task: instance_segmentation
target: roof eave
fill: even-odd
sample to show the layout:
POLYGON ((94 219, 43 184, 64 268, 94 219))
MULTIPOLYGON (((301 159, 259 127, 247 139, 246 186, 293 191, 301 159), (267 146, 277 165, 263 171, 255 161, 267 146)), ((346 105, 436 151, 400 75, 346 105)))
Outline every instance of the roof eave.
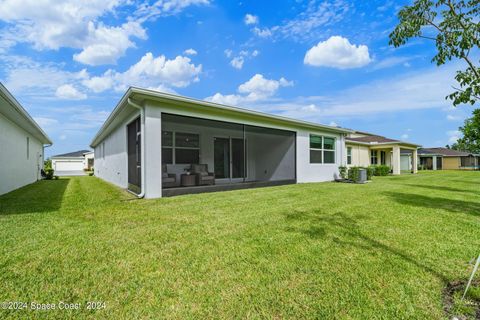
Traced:
POLYGON ((311 122, 287 118, 288 117, 278 116, 246 109, 196 99, 146 89, 135 87, 130 87, 123 96, 119 102, 93 139, 90 145, 93 148, 98 145, 100 139, 113 121, 118 113, 124 108, 129 97, 138 96, 146 100, 158 100, 172 102, 180 102, 198 105, 206 107, 220 109, 236 113, 246 114, 251 116, 255 116, 261 118, 275 120, 281 122, 314 129, 325 130, 338 133, 353 133, 354 131, 349 129, 341 128, 318 124, 311 122))
POLYGON ((412 147, 420 148, 422 146, 415 144, 401 141, 389 142, 384 142, 376 143, 368 142, 364 142, 352 140, 349 140, 347 137, 346 142, 346 143, 359 144, 359 145, 372 146, 376 146, 391 145, 395 144, 412 147))
POLYGON ((54 143, 52 141, 39 125, 35 121, 8 90, 1 82, 0 84, 0 92, 15 110, 31 124, 33 128, 37 131, 38 135, 37 138, 41 138, 38 140, 44 144, 51 145, 54 143))

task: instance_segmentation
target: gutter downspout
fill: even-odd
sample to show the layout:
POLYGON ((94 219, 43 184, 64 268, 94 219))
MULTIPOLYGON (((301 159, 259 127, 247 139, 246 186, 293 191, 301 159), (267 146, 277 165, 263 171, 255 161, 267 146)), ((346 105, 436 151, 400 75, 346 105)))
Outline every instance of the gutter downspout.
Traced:
POLYGON ((129 98, 128 97, 127 102, 128 104, 133 107, 140 110, 141 114, 141 193, 139 194, 134 194, 139 198, 144 198, 145 194, 145 139, 145 111, 144 107, 139 105, 129 98))

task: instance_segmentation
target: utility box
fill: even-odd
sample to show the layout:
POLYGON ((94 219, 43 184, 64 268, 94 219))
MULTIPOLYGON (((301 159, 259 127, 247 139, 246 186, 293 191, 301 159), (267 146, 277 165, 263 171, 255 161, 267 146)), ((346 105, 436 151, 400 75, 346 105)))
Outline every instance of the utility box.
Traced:
POLYGON ((367 170, 365 169, 359 169, 359 175, 357 183, 366 183, 367 179, 367 170))

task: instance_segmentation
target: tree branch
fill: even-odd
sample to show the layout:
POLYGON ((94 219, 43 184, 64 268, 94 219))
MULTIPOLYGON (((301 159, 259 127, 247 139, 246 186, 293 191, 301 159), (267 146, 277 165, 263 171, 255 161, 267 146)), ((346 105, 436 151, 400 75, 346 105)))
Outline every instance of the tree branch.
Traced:
MULTIPOLYGON (((453 89, 460 92, 466 92, 462 89, 458 88, 454 86, 452 86, 453 89)), ((477 96, 473 94, 470 94, 471 96, 478 100, 480 100, 480 96, 477 96)))

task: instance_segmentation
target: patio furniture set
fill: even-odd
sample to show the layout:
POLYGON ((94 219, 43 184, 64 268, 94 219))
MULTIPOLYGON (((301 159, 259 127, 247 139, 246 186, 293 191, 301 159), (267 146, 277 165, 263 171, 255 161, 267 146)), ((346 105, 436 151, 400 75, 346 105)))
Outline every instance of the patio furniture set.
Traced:
POLYGON ((208 164, 191 164, 189 169, 186 170, 186 173, 180 175, 180 183, 177 182, 177 175, 173 173, 168 173, 167 166, 166 164, 162 164, 162 188, 169 188, 181 186, 182 187, 198 186, 207 185, 215 185, 215 177, 214 173, 208 172, 208 164))

